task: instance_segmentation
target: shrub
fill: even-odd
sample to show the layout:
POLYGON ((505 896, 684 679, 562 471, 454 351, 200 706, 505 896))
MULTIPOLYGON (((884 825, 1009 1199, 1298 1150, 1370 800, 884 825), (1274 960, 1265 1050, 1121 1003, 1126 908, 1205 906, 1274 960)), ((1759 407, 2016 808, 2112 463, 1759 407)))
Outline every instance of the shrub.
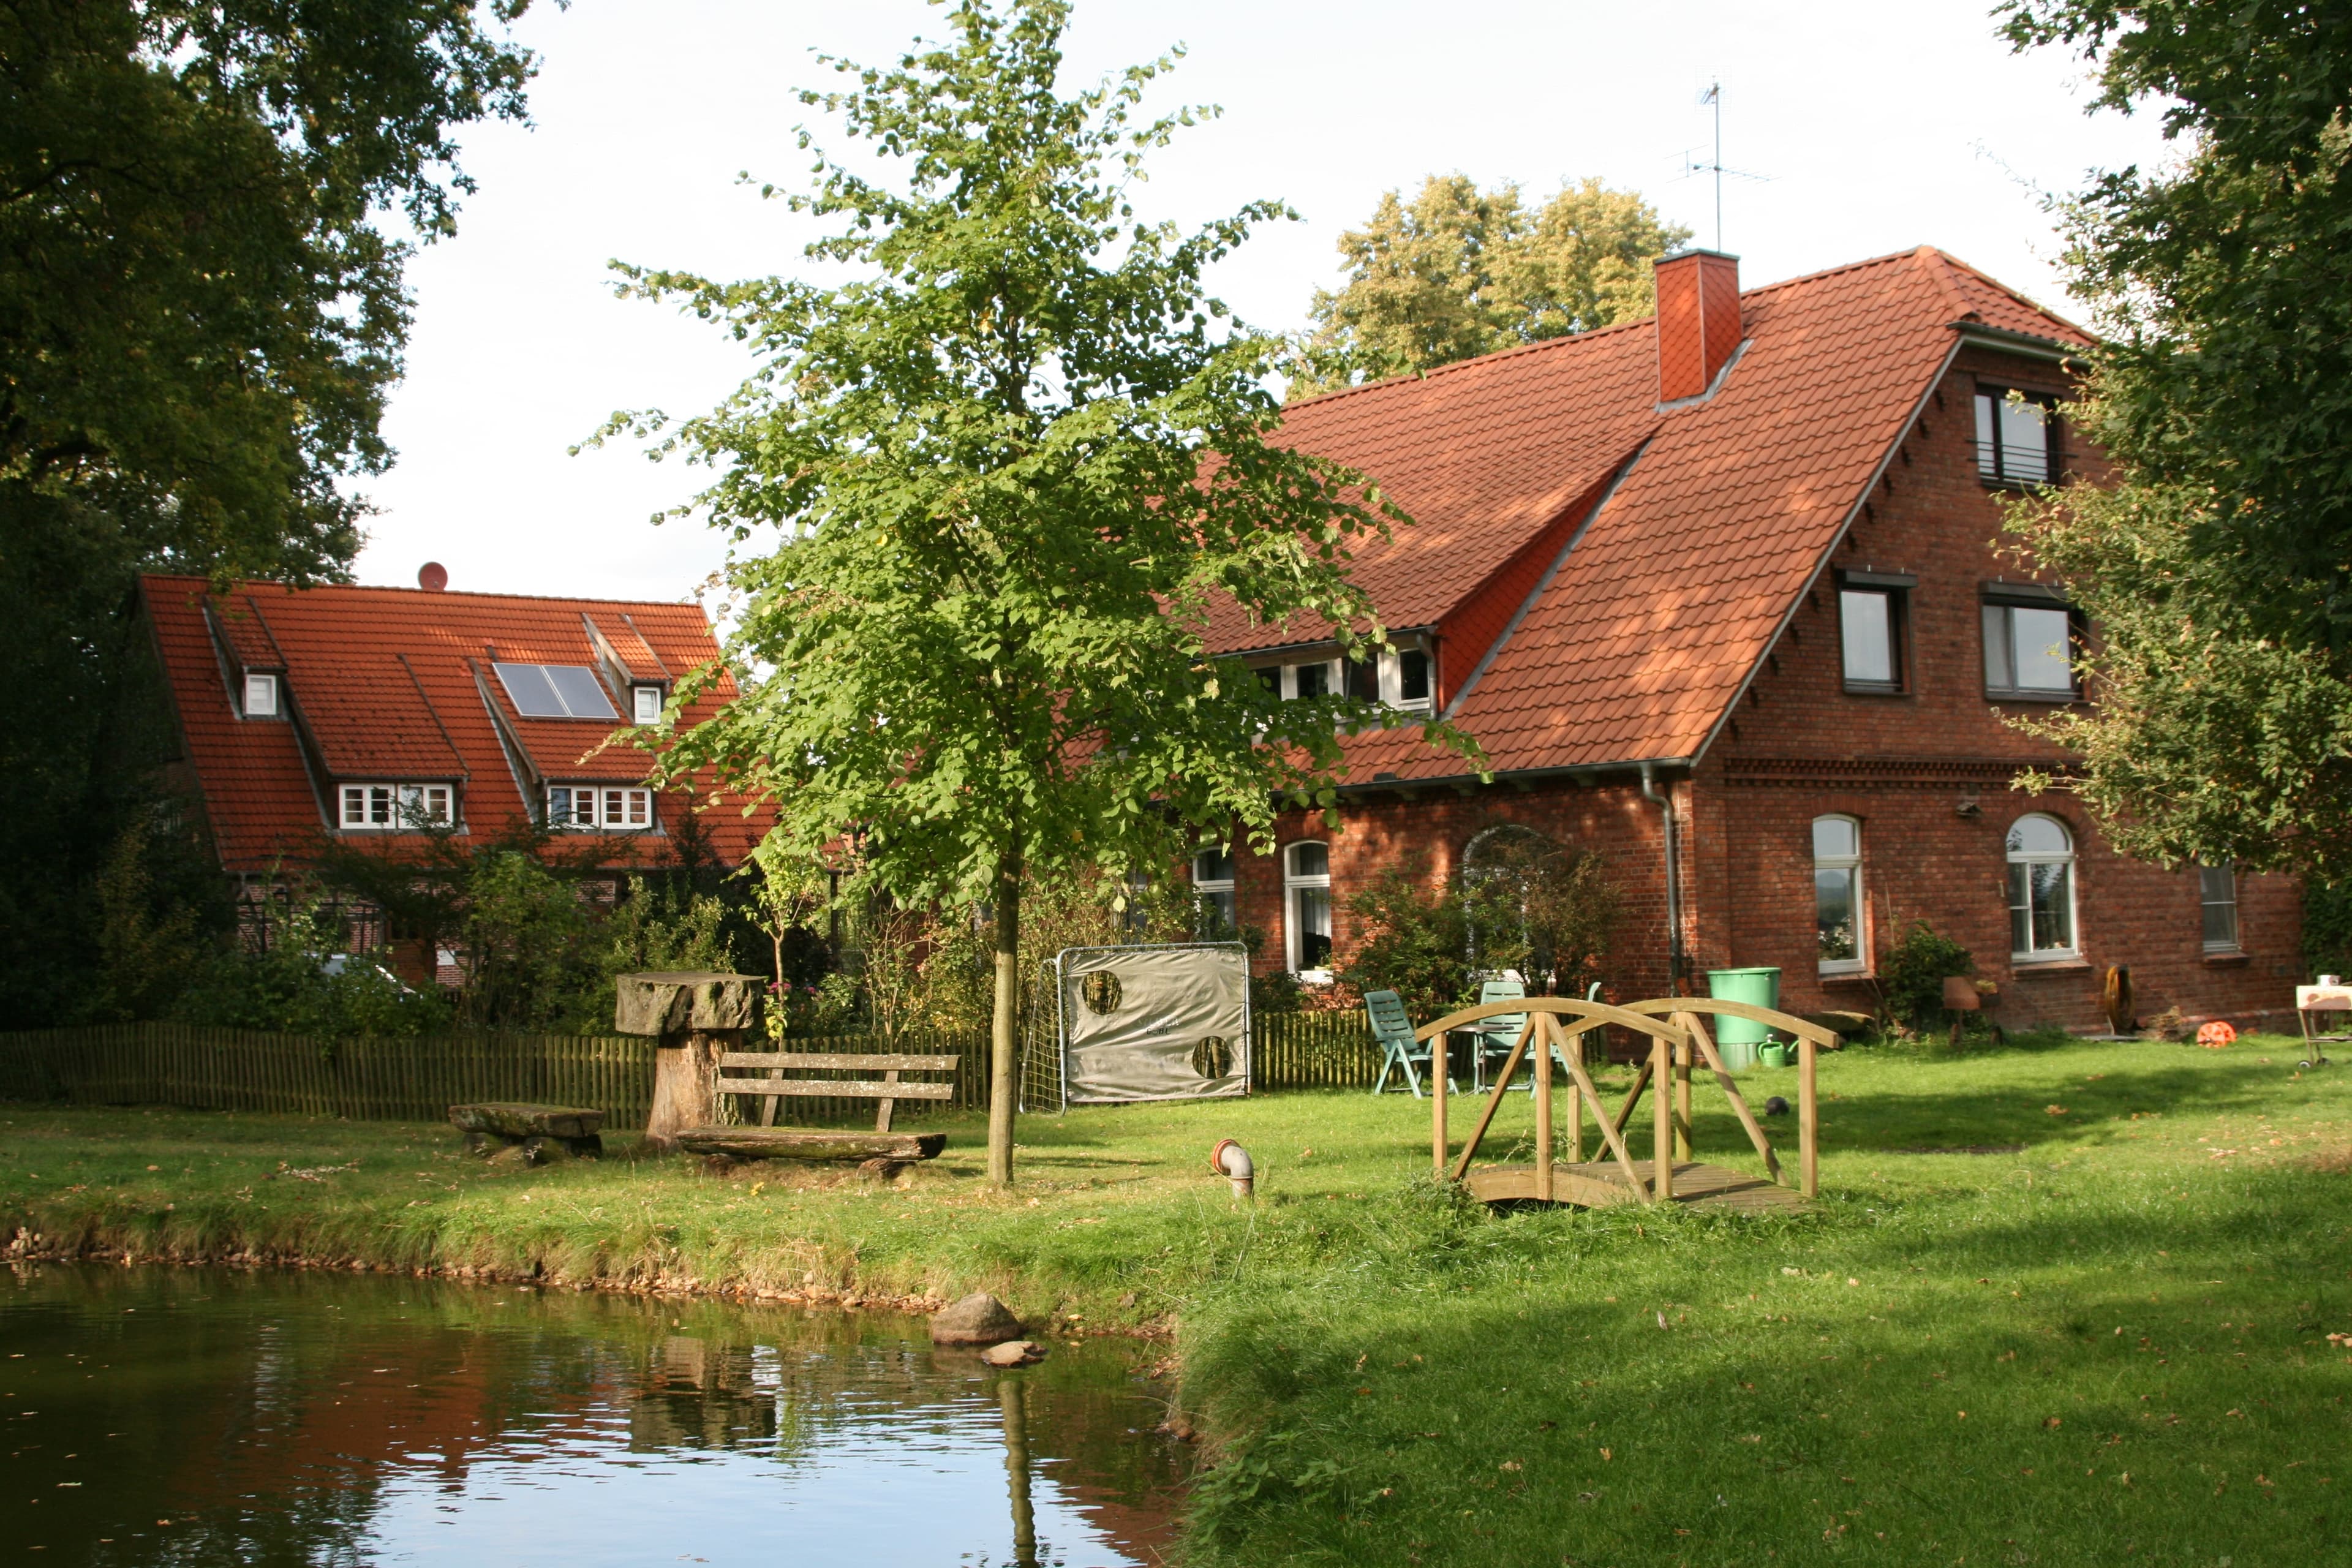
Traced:
POLYGON ((1432 893, 1419 877, 1393 867, 1346 901, 1356 926, 1357 942, 1338 976, 1360 992, 1379 989, 1395 990, 1413 1017, 1434 1017, 1475 998, 1475 984, 1469 959, 1469 931, 1464 901, 1454 889, 1432 893))
POLYGON ((1944 1014, 1942 983, 1946 977, 1974 975, 1973 957, 1968 949, 1932 930, 1925 921, 1916 921, 1879 964, 1879 987, 1885 1016, 1913 1030, 1927 1030, 1938 1025, 1944 1014))

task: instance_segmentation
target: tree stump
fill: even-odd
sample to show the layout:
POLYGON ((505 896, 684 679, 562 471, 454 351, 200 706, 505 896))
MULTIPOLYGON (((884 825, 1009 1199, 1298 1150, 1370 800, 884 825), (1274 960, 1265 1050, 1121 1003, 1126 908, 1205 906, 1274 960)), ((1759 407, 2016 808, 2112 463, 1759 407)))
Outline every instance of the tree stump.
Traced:
POLYGON ((764 983, 753 976, 707 972, 628 973, 618 978, 615 1012, 616 1032, 657 1037, 654 1096, 646 1132, 648 1144, 659 1151, 675 1151, 679 1131, 716 1122, 719 1055, 741 1048, 742 1036, 756 1021, 757 999, 764 983))

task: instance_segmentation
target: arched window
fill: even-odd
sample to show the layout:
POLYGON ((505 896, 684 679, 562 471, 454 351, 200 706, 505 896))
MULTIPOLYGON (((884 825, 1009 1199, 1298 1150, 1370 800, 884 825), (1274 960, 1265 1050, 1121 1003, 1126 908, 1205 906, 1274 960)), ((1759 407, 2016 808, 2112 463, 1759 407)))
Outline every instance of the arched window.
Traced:
POLYGON ((2009 890, 2013 959, 2024 961, 2074 957, 2078 952, 2075 932, 2074 848, 2068 829, 2055 817, 2036 814, 2019 818, 2008 834, 2009 890))
POLYGON ((1825 974, 1861 973, 1867 968, 1862 883, 1861 826, 1855 819, 1843 816, 1823 816, 1813 820, 1811 829, 1819 973, 1825 974))
POLYGON ((1328 978, 1331 947, 1330 878, 1327 845, 1307 840, 1289 846, 1285 854, 1285 928, 1289 967, 1303 977, 1328 978))

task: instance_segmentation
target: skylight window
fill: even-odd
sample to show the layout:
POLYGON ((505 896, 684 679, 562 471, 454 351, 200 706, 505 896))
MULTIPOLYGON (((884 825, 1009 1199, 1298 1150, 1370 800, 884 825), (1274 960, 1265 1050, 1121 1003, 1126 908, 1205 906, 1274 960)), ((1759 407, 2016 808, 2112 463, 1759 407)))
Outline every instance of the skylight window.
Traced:
POLYGON ((501 663, 493 665, 502 684, 520 716, 531 718, 567 718, 613 721, 618 716, 595 673, 586 667, 501 663))

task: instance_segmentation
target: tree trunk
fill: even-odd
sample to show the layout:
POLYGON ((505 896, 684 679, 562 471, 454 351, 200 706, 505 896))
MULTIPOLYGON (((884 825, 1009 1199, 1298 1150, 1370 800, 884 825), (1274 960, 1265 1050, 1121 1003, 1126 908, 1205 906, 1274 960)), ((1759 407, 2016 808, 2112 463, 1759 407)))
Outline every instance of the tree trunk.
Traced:
POLYGON ((987 1175, 993 1185, 1009 1186, 1013 1180, 1013 1152, 1018 1089, 1017 1012, 1020 995, 1019 951, 1021 896, 1021 869, 1018 857, 1008 855, 1000 859, 994 905, 994 960, 987 1175))

